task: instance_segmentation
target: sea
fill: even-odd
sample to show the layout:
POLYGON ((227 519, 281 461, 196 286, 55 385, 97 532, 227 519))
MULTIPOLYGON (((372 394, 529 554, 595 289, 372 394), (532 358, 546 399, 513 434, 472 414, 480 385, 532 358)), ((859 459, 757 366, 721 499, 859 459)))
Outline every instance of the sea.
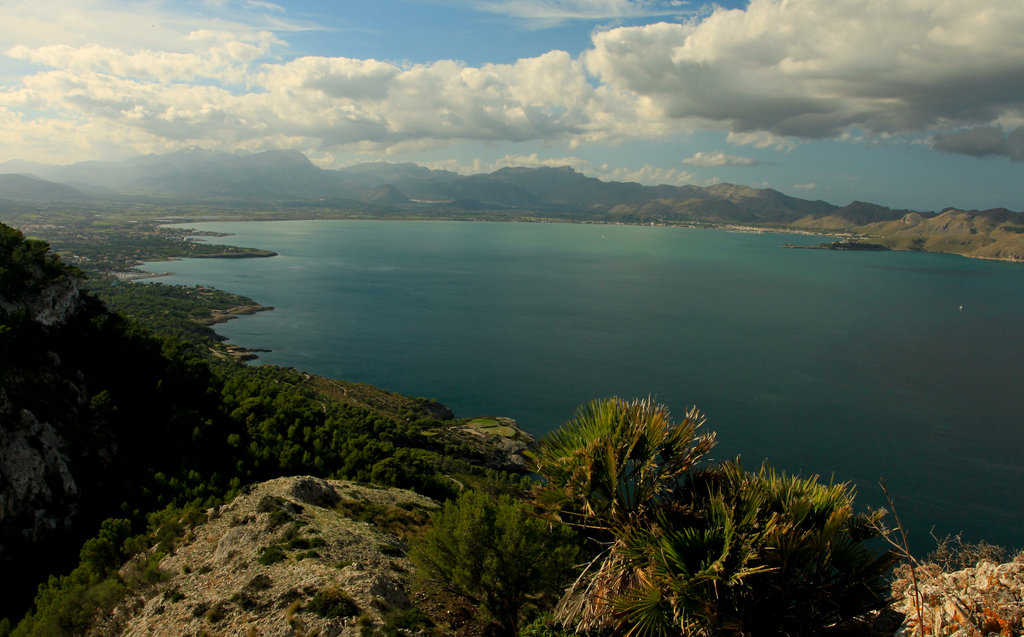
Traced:
POLYGON ((276 309, 217 325, 217 331, 239 346, 271 350, 252 363, 291 366, 320 375, 368 383, 403 394, 436 398, 460 416, 508 416, 539 438, 569 419, 581 403, 605 396, 655 397, 680 418, 694 404, 707 416, 707 428, 717 433, 716 459, 739 457, 749 470, 766 461, 786 472, 855 484, 859 507, 889 507, 878 482, 884 480, 917 554, 924 554, 946 535, 1024 548, 1024 265, 927 253, 783 249, 784 243, 816 245, 822 236, 599 224, 320 220, 194 223, 187 226, 229 236, 200 239, 278 252, 274 258, 193 259, 145 264, 161 283, 202 284, 245 295, 276 309))

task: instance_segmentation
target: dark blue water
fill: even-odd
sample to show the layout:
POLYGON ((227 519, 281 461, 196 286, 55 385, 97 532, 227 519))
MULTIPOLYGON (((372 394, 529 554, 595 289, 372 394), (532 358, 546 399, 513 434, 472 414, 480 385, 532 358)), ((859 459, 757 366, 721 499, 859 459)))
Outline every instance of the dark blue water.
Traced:
POLYGON ((406 394, 438 398, 460 416, 506 415, 539 436, 565 421, 579 403, 595 397, 654 395, 678 414, 696 403, 719 436, 718 459, 738 455, 753 469, 765 458, 786 470, 857 482, 862 503, 884 504, 877 480, 884 476, 916 540, 963 531, 966 538, 1022 546, 1024 537, 1024 266, 943 255, 892 252, 864 253, 780 249, 787 242, 818 243, 820 238, 626 226, 428 222, 293 221, 202 224, 203 229, 234 233, 218 241, 278 251, 273 259, 199 260, 151 264, 147 269, 177 273, 162 281, 209 285, 250 296, 277 309, 217 327, 238 345, 272 349, 261 361, 376 385, 406 394))

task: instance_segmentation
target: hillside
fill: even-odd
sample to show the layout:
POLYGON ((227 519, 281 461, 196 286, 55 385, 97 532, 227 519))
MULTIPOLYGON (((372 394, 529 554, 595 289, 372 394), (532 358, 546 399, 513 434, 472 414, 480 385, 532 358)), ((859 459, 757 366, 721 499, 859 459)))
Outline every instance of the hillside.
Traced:
MULTIPOLYGON (((0 615, 19 616, 31 598, 36 584, 74 564, 81 544, 110 516, 123 516, 137 529, 145 527, 147 514, 168 507, 208 507, 234 495, 243 483, 302 473, 375 482, 382 485, 409 487, 443 498, 456 492, 457 486, 486 479, 513 484, 519 479, 499 472, 522 473, 522 452, 533 440, 516 427, 493 428, 468 420, 456 421, 450 411, 433 401, 403 397, 366 385, 323 379, 293 370, 266 366, 253 369, 215 356, 205 334, 166 323, 171 315, 187 325, 209 306, 186 294, 175 304, 173 295, 158 295, 158 306, 144 299, 133 307, 142 315, 158 307, 160 337, 112 312, 86 289, 81 273, 64 265, 41 241, 25 239, 19 232, 0 223, 0 499, 3 503, 3 523, 0 527, 0 568, 22 576, 3 580, 0 615)), ((161 288, 140 287, 139 293, 161 293, 161 288)), ((131 294, 131 286, 119 286, 119 294, 131 294)))
POLYGON ((1024 221, 1021 214, 1004 209, 997 209, 982 211, 948 209, 933 217, 925 217, 916 213, 909 213, 897 220, 875 222, 859 227, 858 231, 877 237, 877 242, 894 249, 953 253, 971 257, 1024 262, 1024 221))
POLYGON ((280 478, 252 486, 229 503, 212 510, 207 520, 188 533, 171 553, 158 562, 165 575, 156 585, 142 587, 120 603, 98 629, 100 634, 135 636, 158 634, 178 635, 210 633, 238 635, 357 634, 412 617, 427 617, 410 612, 415 608, 407 540, 423 526, 438 505, 428 498, 405 490, 373 488, 343 481, 327 481, 307 476, 280 478))
POLYGON ((70 201, 91 199, 89 196, 69 185, 65 185, 44 180, 33 176, 17 174, 0 174, 0 192, 4 198, 25 202, 70 201))

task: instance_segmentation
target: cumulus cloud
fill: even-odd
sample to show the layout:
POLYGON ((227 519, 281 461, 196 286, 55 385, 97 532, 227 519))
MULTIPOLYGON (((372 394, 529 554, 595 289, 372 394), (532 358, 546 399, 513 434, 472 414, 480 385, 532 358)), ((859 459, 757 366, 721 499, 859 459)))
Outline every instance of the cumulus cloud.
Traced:
POLYGON ((267 61, 276 41, 269 33, 244 34, 234 39, 208 32, 190 35, 198 47, 188 54, 144 50, 127 53, 111 47, 83 46, 13 47, 8 55, 51 68, 23 78, 20 85, 0 93, 0 105, 10 109, 36 109, 59 114, 63 120, 103 121, 183 144, 216 143, 236 148, 284 138, 305 140, 303 148, 322 150, 341 147, 376 152, 421 150, 463 140, 496 142, 537 140, 563 141, 633 136, 644 124, 634 96, 590 84, 580 61, 560 50, 506 64, 486 64, 476 68, 447 59, 428 64, 401 65, 369 59, 303 57, 283 62, 267 61))
POLYGON ((449 60, 403 67, 381 61, 334 58, 303 58, 269 68, 260 81, 272 102, 279 101, 293 110, 277 120, 282 126, 320 129, 325 146, 364 141, 383 147, 418 140, 448 142, 457 140, 500 141, 555 140, 596 131, 592 118, 593 111, 600 110, 600 96, 588 82, 580 64, 565 52, 553 51, 536 58, 521 59, 512 64, 471 67, 449 60))
POLYGON ((701 151, 688 158, 681 160, 681 164, 698 167, 746 167, 760 165, 771 164, 771 162, 764 162, 748 157, 732 155, 721 152, 705 152, 701 151))
POLYGON ((993 125, 970 128, 950 133, 941 133, 934 136, 931 142, 934 148, 942 152, 964 154, 977 157, 993 155, 1007 157, 1014 161, 1024 161, 1024 127, 1018 127, 1007 134, 1001 126, 993 125))
MULTIPOLYGON (((243 23, 210 13, 191 22, 158 4, 144 15, 109 0, 86 3, 58 0, 53 4, 14 0, 0 8, 0 31, 16 35, 5 55, 34 68, 29 74, 0 84, 0 126, 26 126, 37 134, 60 123, 105 136, 84 144, 121 140, 135 149, 199 144, 254 151, 286 143, 321 157, 336 149, 393 154, 431 149, 462 141, 497 143, 541 140, 574 148, 587 142, 661 138, 686 130, 709 128, 727 132, 729 144, 786 150, 802 139, 880 139, 894 135, 930 135, 936 151, 1021 158, 1024 97, 1024 8, 1018 0, 864 2, 860 0, 753 0, 742 10, 721 9, 679 22, 599 30, 592 35, 592 47, 578 55, 557 50, 510 63, 473 66, 449 59, 420 64, 337 57, 288 57, 284 33, 304 26, 286 22, 279 5, 261 0, 242 0, 253 14, 243 23), (115 34, 104 40, 88 38, 103 32, 115 34), (47 21, 47 11, 60 13, 60 19, 47 21)), ((492 0, 484 8, 510 16, 541 19, 636 17, 679 9, 676 3, 639 0, 492 0)), ((721 153, 698 153, 682 162, 691 166, 750 166, 753 159, 721 153)), ((28 138, 16 130, 3 130, 0 135, 22 143, 28 138)), ((668 183, 690 176, 680 171, 663 175, 668 183)))
POLYGON ((1017 0, 985 0, 969 3, 922 0, 866 3, 861 0, 752 0, 745 9, 718 9, 706 19, 613 29, 596 34, 585 58, 588 69, 605 84, 645 96, 668 117, 694 120, 737 133, 764 132, 777 136, 814 139, 838 136, 853 126, 874 135, 913 134, 963 123, 988 123, 1008 112, 1024 110, 1024 39, 1018 37, 1024 27, 1024 9, 1017 0))
POLYGON ((686 171, 677 169, 657 167, 650 164, 645 164, 638 169, 626 167, 612 167, 607 164, 603 164, 591 175, 606 181, 635 182, 648 185, 673 185, 680 186, 695 183, 695 175, 686 171))
POLYGON ((815 182, 805 184, 794 184, 793 187, 794 189, 805 190, 812 190, 818 187, 815 182))
POLYGON ((82 47, 63 45, 51 45, 33 49, 20 44, 7 51, 9 57, 77 74, 97 73, 118 77, 161 82, 182 81, 204 78, 234 83, 243 82, 249 72, 249 64, 268 55, 272 45, 283 43, 268 32, 241 34, 205 31, 190 32, 186 39, 206 45, 199 52, 185 53, 147 50, 128 52, 115 48, 89 44, 82 47))
POLYGON ((795 148, 797 144, 792 138, 779 136, 765 131, 745 131, 741 132, 731 131, 727 133, 726 141, 730 144, 740 146, 752 146, 756 148, 771 148, 777 150, 789 151, 795 148))

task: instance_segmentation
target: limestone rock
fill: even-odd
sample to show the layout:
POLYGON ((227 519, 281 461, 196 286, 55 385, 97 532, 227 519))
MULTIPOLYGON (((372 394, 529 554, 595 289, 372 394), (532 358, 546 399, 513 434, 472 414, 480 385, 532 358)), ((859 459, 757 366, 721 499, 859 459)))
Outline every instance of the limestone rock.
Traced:
MULTIPOLYGON (((936 565, 926 565, 916 570, 922 607, 922 616, 926 634, 947 637, 970 637, 993 634, 1014 636, 1024 634, 1024 552, 1011 562, 1002 564, 982 561, 972 568, 949 573, 943 572, 936 565)), ((896 635, 909 637, 920 634, 914 587, 908 567, 901 567, 898 578, 893 585, 893 608, 906 616, 906 621, 896 635)))
POLYGON ((18 528, 24 539, 34 542, 67 526, 75 513, 78 488, 68 465, 69 461, 62 449, 66 443, 51 424, 38 421, 34 414, 22 408, 15 427, 0 427, 0 523, 6 529, 18 528))
POLYGON ((407 547, 401 539, 368 522, 353 519, 353 512, 386 511, 393 517, 413 511, 430 511, 438 506, 430 499, 405 490, 366 486, 305 476, 277 479, 256 485, 223 507, 209 511, 209 520, 189 531, 179 546, 159 563, 169 578, 120 604, 97 632, 132 636, 155 635, 359 635, 362 627, 381 626, 385 612, 411 608, 407 591, 412 566, 406 556, 407 547))

